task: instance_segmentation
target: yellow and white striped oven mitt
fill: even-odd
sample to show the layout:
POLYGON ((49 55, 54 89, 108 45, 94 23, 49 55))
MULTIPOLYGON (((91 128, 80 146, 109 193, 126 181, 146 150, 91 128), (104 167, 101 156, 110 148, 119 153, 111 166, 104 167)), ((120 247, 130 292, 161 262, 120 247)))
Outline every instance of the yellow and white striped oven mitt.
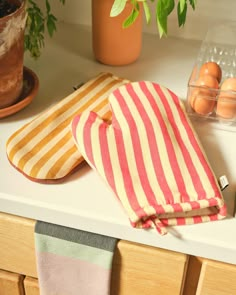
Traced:
POLYGON ((39 182, 51 183, 61 181, 75 170, 84 159, 76 147, 70 131, 70 124, 73 117, 77 114, 87 110, 92 110, 96 112, 105 119, 111 119, 111 114, 107 99, 109 94, 116 88, 129 81, 119 78, 110 73, 102 73, 88 81, 82 86, 64 99, 41 114, 32 121, 21 128, 11 135, 7 142, 6 147, 7 155, 10 162, 13 166, 31 180, 39 182))
POLYGON ((216 179, 191 124, 186 115, 183 105, 176 95, 164 87, 154 83, 142 81, 126 84, 113 91, 109 98, 109 102, 112 110, 112 121, 110 125, 94 112, 86 111, 74 118, 72 122, 72 133, 79 150, 88 162, 105 180, 117 196, 127 213, 133 227, 140 227, 144 228, 155 227, 162 234, 166 234, 166 225, 177 225, 190 224, 221 219, 226 216, 226 208, 216 179))

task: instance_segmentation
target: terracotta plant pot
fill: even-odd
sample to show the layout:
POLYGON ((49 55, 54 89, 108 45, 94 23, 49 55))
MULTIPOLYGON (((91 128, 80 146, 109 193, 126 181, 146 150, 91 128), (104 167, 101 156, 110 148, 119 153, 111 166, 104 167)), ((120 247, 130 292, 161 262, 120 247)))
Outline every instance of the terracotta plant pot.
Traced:
POLYGON ((142 12, 141 10, 137 20, 128 28, 122 28, 122 23, 129 15, 132 9, 132 5, 128 1, 123 12, 118 17, 110 17, 110 11, 114 0, 92 0, 92 31, 93 51, 96 59, 100 62, 109 65, 114 65, 116 66, 129 64, 135 61, 140 55, 142 44, 142 12))
POLYGON ((9 106, 15 103, 18 99, 21 93, 23 85, 23 66, 24 44, 24 30, 27 16, 25 6, 25 1, 21 0, 8 0, 20 7, 14 12, 4 17, 0 18, 0 108, 4 108, 9 106))

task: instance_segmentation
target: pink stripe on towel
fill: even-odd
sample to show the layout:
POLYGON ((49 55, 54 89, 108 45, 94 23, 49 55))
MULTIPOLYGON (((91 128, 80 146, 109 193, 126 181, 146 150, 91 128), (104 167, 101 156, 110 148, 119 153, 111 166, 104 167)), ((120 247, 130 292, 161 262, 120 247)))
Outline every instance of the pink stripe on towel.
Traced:
POLYGON ((37 256, 37 261, 39 266, 41 266, 38 273, 41 282, 40 287, 40 295, 76 295, 80 294, 95 295, 106 295, 110 294, 108 287, 110 283, 110 270, 102 268, 98 265, 85 261, 80 260, 73 258, 60 256, 52 253, 39 253, 37 256))

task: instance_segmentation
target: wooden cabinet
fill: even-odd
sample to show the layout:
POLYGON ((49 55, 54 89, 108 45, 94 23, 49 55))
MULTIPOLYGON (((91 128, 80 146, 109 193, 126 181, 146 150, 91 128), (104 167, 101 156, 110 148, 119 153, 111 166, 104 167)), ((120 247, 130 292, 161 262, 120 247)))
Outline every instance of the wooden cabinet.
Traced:
POLYGON ((188 268, 186 276, 184 288, 183 295, 236 295, 236 265, 229 264, 197 257, 191 256, 189 258, 188 268))
POLYGON ((20 217, 4 213, 0 213, 0 269, 8 270, 12 272, 30 276, 35 277, 37 276, 35 257, 34 240, 34 229, 35 221, 33 220, 20 217))
MULTIPOLYGON (((236 295, 236 266, 187 255, 157 248, 121 240, 117 243, 117 248, 114 254, 111 282, 111 295, 131 295, 135 294, 150 295, 154 295, 158 294, 165 295, 236 295)), ((39 295, 39 289, 37 277, 34 241, 34 231, 35 221, 4 213, 0 213, 0 295, 39 295)))
MULTIPOLYGON (((187 255, 129 242, 125 241, 119 241, 114 255, 112 273, 111 295, 149 294, 148 295, 156 294, 156 290, 161 289, 163 295, 167 295, 172 294, 176 295, 181 294, 187 265, 188 257, 187 255)), ((0 213, 0 245, 2 245, 0 249, 0 268, 26 276, 24 282, 25 295, 39 295, 36 266, 34 243, 34 231, 35 221, 4 213, 0 213)))
POLYGON ((9 272, 2 270, 0 270, 0 294, 3 295, 24 295, 24 291, 23 282, 24 276, 23 276, 19 274, 9 272))
MULTIPOLYGON (((161 290, 161 295, 175 295, 182 294, 182 289, 187 262, 187 256, 183 254, 173 252, 140 245, 124 241, 120 241, 117 246, 117 250, 114 255, 112 272, 111 289, 111 295, 129 295, 133 294, 152 295, 156 294, 157 290, 161 290)), ((24 280, 25 295, 39 295, 39 290, 38 281, 36 278, 26 277, 24 280)))
POLYGON ((215 261, 211 261, 205 259, 202 264, 201 271, 198 284, 196 295, 236 295, 236 266, 215 261))
POLYGON ((184 254, 174 252, 124 241, 120 241, 117 246, 117 250, 115 253, 113 261, 111 292, 112 295, 128 295, 132 294, 153 295, 159 292, 156 290, 161 290, 160 295, 175 295, 182 294, 182 288, 184 280, 188 257, 184 254))

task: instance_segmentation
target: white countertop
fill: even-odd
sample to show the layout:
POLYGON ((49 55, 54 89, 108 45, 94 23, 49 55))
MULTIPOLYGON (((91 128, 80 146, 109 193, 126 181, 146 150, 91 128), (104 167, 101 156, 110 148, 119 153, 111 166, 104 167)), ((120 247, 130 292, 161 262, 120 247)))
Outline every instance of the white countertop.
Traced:
POLYGON ((139 60, 132 65, 121 67, 110 67, 100 64, 94 60, 92 53, 90 27, 61 24, 58 28, 58 33, 53 39, 46 42, 46 47, 40 59, 36 63, 26 56, 25 64, 38 74, 40 81, 40 90, 37 96, 29 106, 17 114, 0 120, 0 211, 36 219, 128 240, 185 253, 236 264, 236 238, 234 234, 236 226, 236 219, 232 217, 236 187, 236 158, 235 153, 236 133, 218 129, 207 123, 193 122, 216 176, 226 175, 231 185, 223 192, 228 208, 228 217, 221 221, 170 228, 168 235, 160 236, 156 230, 144 230, 132 228, 126 214, 114 195, 99 176, 87 166, 66 179, 63 184, 48 185, 35 183, 27 179, 10 165, 6 157, 5 144, 9 136, 20 127, 46 108, 60 100, 73 91, 72 87, 101 72, 108 71, 120 76, 134 80, 150 80, 161 84, 169 88, 177 94, 181 99, 185 99, 187 91, 187 81, 200 46, 200 42, 188 40, 170 38, 161 40, 155 35, 145 35, 142 54, 139 60))

